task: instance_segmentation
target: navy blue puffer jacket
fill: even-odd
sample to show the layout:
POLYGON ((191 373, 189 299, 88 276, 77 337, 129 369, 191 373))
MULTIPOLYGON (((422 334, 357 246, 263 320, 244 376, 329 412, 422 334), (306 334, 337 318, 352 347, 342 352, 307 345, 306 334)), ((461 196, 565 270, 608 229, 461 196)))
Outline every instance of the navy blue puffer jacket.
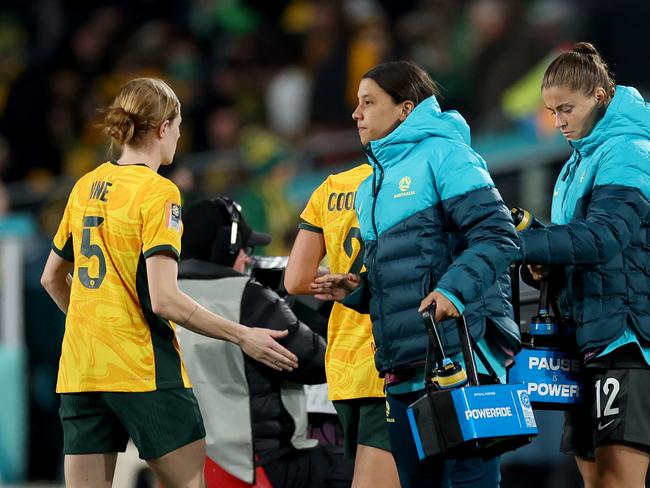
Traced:
MULTIPOLYGON (((484 161, 469 145, 469 128, 457 111, 442 112, 434 96, 420 103, 401 125, 384 138, 371 142, 366 149, 374 173, 358 188, 356 204, 365 251, 371 315, 376 349, 375 361, 379 372, 392 371, 424 359, 427 341, 425 328, 417 309, 422 299, 435 289, 446 295, 467 318, 471 333, 478 341, 484 336, 487 316, 495 331, 513 351, 520 347, 519 331, 512 318, 508 266, 518 251, 517 236, 510 215, 492 181, 484 161)), ((459 351, 455 321, 447 321, 443 325, 446 352, 453 354, 459 351)))

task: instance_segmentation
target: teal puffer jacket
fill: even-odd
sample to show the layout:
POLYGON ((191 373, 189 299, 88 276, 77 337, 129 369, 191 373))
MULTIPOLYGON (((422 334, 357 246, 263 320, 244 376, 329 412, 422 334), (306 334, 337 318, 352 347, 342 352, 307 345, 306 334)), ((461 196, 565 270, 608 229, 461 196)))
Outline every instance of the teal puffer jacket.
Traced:
POLYGON ((572 142, 573 154, 564 166, 555 185, 552 207, 552 225, 544 229, 524 232, 521 236, 523 259, 528 263, 565 265, 566 285, 562 293, 563 301, 570 306, 578 326, 577 335, 578 344, 583 351, 607 345, 622 335, 628 325, 641 340, 650 341, 650 108, 635 88, 618 86, 606 112, 588 136, 572 142))

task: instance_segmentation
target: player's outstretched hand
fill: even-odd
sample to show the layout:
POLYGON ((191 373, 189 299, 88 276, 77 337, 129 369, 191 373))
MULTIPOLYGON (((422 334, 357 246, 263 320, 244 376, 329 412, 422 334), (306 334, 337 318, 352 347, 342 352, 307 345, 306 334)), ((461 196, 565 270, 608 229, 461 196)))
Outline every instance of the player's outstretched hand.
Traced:
POLYGON ((329 300, 340 301, 359 287, 360 283, 360 275, 349 273, 347 274, 327 274, 316 278, 310 285, 310 289, 315 298, 326 301, 329 300))
POLYGON ((242 350, 249 356, 273 369, 291 371, 298 366, 298 358, 294 354, 277 342, 277 339, 281 339, 288 334, 288 330, 278 331, 262 328, 247 328, 241 339, 239 344, 242 350))

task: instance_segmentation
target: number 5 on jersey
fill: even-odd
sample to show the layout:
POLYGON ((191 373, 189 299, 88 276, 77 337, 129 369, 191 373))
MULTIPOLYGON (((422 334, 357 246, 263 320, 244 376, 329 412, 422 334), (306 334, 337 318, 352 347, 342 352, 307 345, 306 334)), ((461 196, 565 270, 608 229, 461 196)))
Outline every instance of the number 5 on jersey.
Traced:
POLYGON ((91 243, 91 233, 92 229, 99 227, 104 221, 103 217, 93 216, 86 216, 83 220, 83 226, 81 248, 82 255, 89 259, 96 257, 98 261, 98 275, 95 277, 90 277, 87 265, 78 267, 78 276, 80 281, 85 288, 95 289, 99 288, 106 274, 106 261, 102 249, 99 245, 91 243))

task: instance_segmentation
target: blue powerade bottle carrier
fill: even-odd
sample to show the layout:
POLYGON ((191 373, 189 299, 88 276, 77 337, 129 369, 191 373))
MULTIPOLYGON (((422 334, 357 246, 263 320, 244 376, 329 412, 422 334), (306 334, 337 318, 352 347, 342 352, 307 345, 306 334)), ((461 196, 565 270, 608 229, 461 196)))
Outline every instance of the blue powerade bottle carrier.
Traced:
MULTIPOLYGON (((475 363, 473 349, 485 365, 490 368, 489 364, 469 334, 465 320, 462 316, 456 321, 467 372, 445 355, 432 312, 424 312, 423 316, 429 338, 425 368, 425 380, 426 392, 423 396, 408 407, 407 414, 420 460, 433 456, 441 455, 447 457, 480 456, 487 459, 528 444, 538 432, 533 412, 527 392, 523 385, 499 384, 479 385, 475 363)), ((491 380, 498 383, 498 378, 494 371, 490 371, 491 380)))
MULTIPOLYGON (((527 323, 522 324, 520 318, 520 309, 521 305, 519 285, 521 264, 516 264, 511 267, 512 300, 515 316, 515 320, 520 327, 523 348, 508 371, 508 383, 523 383, 526 387, 534 408, 550 410, 567 410, 581 403, 583 397, 582 374, 582 364, 575 338, 575 325, 569 313, 562 313, 558 305, 556 290, 549 283, 549 277, 540 282, 538 314, 527 323)), ((526 210, 517 207, 510 209, 513 221, 518 231, 542 228, 546 226, 526 210)))
MULTIPOLYGON (((582 380, 582 363, 575 339, 575 325, 568 314, 560 315, 559 308, 547 281, 542 281, 540 287, 540 297, 538 313, 528 324, 520 325, 523 349, 514 357, 514 364, 508 369, 508 383, 524 383, 534 408, 549 410, 567 410, 581 403, 584 391, 582 380)), ((519 299, 513 296, 513 306, 518 307, 519 299)), ((516 274, 513 278, 518 279, 518 268, 515 266, 516 274)))

